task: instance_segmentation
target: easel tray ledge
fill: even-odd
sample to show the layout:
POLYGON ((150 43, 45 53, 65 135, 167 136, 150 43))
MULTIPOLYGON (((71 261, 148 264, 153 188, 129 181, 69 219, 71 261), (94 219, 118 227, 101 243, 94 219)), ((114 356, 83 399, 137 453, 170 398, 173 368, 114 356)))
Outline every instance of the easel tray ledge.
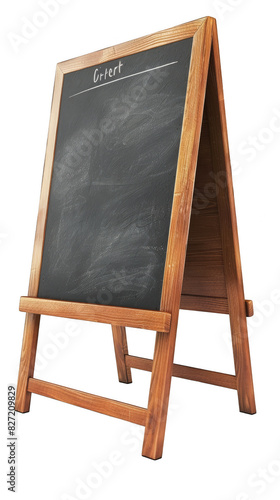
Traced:
POLYGON ((104 323, 112 325, 119 325, 150 330, 159 331, 164 333, 168 333, 170 329, 171 318, 171 314, 167 312, 113 306, 85 303, 72 302, 24 296, 20 298, 19 311, 40 315, 46 315, 104 323))

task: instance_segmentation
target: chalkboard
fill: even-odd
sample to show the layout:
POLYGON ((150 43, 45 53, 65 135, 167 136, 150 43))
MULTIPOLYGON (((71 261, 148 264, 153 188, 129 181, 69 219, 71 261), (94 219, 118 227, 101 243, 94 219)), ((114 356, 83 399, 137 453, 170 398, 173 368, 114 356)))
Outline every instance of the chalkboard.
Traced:
POLYGON ((45 236, 38 297, 77 302, 83 302, 155 310, 160 310, 160 303, 177 164, 192 45, 192 37, 63 75, 64 76, 45 236))

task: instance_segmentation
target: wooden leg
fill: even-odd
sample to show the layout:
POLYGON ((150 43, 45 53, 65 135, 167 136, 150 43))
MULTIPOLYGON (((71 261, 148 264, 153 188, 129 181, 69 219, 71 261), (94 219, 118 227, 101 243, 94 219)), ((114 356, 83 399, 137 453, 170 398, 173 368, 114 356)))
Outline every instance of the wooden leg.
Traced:
POLYGON ((125 327, 112 325, 113 338, 115 351, 116 360, 118 373, 119 381, 127 384, 132 382, 131 369, 126 366, 125 357, 128 353, 127 340, 125 327))
POLYGON ((241 412, 251 414, 256 414, 256 409, 253 382, 251 365, 249 345, 245 312, 245 305, 244 307, 244 311, 238 316, 236 309, 230 314, 231 331, 236 375, 239 406, 241 412))
POLYGON ((256 413, 256 409, 247 329, 245 303, 238 237, 233 188, 225 113, 217 32, 215 27, 213 31, 213 42, 209 70, 205 103, 208 116, 214 174, 218 175, 223 171, 226 175, 225 186, 217 188, 217 196, 225 275, 234 355, 240 411, 251 414, 256 413))
POLYGON ((152 373, 148 407, 148 412, 143 445, 142 455, 155 460, 162 457, 168 407, 172 373, 176 337, 177 321, 175 321, 176 325, 171 328, 170 334, 162 333, 157 333, 156 339, 152 373))
POLYGON ((201 29, 195 35, 193 44, 192 57, 196 62, 194 73, 191 66, 189 78, 197 82, 193 89, 193 94, 188 92, 190 106, 186 108, 184 119, 186 130, 192 131, 181 137, 181 141, 184 145, 185 153, 179 156, 173 202, 172 213, 177 215, 172 217, 169 232, 169 241, 167 251, 161 302, 161 310, 171 313, 171 323, 169 333, 157 332, 156 339, 147 416, 142 455, 152 459, 159 459, 162 455, 172 374, 179 311, 182 289, 183 277, 192 201, 193 197, 194 183, 202 121, 203 109, 212 36, 212 19, 208 18, 201 29), (201 96, 199 101, 197 95, 201 96))
POLYGON ((38 337, 40 319, 40 315, 28 313, 26 315, 22 347, 20 365, 19 369, 17 389, 15 407, 16 411, 24 413, 30 411, 31 393, 27 389, 28 381, 30 377, 33 377, 34 371, 38 337))

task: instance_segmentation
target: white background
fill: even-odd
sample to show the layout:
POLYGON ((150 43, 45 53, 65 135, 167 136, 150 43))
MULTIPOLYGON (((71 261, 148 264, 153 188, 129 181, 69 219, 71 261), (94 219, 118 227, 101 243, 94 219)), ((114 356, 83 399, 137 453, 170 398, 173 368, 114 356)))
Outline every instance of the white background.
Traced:
MULTIPOLYGON (((13 493, 7 492, 6 403, 8 383, 16 384, 25 315, 18 312, 19 297, 27 292, 56 62, 77 56, 208 15, 217 17, 239 233, 246 298, 254 300, 256 315, 249 320, 250 344, 258 413, 254 417, 239 413, 235 391, 178 379, 172 381, 170 407, 163 458, 155 462, 141 457, 142 427, 35 395, 32 395, 31 413, 18 416, 18 498, 32 500, 102 499, 185 498, 192 500, 276 500, 280 493, 280 432, 279 293, 280 289, 279 238, 279 145, 280 131, 279 10, 277 0, 207 0, 162 2, 157 0, 99 2, 71 0, 62 2, 54 15, 45 17, 45 24, 16 47, 14 35, 21 36, 25 22, 44 21, 37 15, 43 10, 39 1, 15 0, 1 5, 2 48, 1 105, 1 205, 0 228, 1 296, 1 498, 11 498, 13 493)), ((36 377, 49 381, 143 406, 147 405, 150 374, 133 370, 133 385, 118 384, 110 326, 44 317, 40 331, 36 377)), ((233 374, 233 361, 227 316, 181 311, 175 362, 233 374)), ((128 330, 130 354, 153 356, 154 333, 128 330)))

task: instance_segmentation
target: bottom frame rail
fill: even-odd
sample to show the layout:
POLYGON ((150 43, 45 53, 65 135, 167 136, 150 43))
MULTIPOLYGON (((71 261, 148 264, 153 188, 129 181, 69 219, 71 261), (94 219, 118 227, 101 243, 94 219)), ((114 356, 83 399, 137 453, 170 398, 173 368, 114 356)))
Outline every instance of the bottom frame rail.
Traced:
POLYGON ((109 399, 66 387, 33 378, 29 378, 27 391, 34 393, 87 409, 131 422, 145 427, 147 414, 147 409, 118 401, 109 399))

